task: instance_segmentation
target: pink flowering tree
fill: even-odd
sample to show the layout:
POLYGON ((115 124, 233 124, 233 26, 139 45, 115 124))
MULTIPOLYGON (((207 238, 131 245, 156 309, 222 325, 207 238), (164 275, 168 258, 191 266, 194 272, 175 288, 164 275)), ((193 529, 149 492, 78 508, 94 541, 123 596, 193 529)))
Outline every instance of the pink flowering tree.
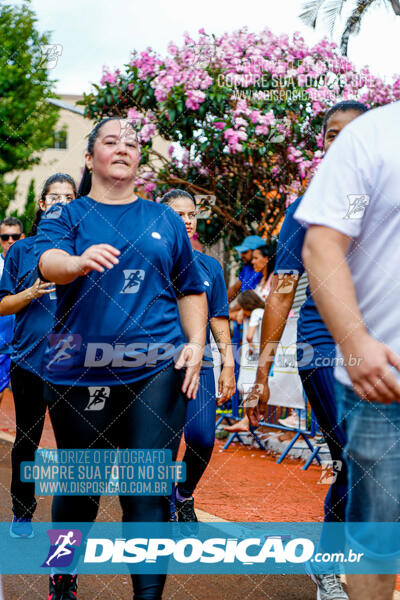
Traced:
POLYGON ((172 187, 180 187, 194 194, 207 216, 199 222, 202 242, 211 243, 222 237, 229 246, 247 234, 256 233, 268 238, 278 230, 287 205, 303 192, 321 156, 322 141, 321 128, 324 111, 340 99, 357 99, 371 106, 387 103, 400 98, 400 78, 389 84, 370 74, 368 68, 357 71, 348 58, 340 55, 335 45, 325 40, 309 48, 299 34, 275 36, 268 29, 257 35, 244 30, 215 37, 200 30, 198 40, 186 35, 181 46, 170 43, 167 56, 161 57, 152 50, 135 53, 124 69, 112 73, 105 69, 100 85, 94 85, 95 91, 84 97, 86 115, 97 120, 108 116, 121 115, 138 124, 142 150, 141 167, 137 182, 138 190, 156 200, 161 194, 172 187), (153 143, 156 134, 169 142, 168 156, 158 153, 153 143))

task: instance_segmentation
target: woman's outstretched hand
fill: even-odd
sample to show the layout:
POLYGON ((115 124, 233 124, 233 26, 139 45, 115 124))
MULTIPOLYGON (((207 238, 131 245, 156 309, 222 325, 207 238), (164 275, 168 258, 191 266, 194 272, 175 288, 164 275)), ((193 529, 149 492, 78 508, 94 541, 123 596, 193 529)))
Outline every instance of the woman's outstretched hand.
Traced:
POLYGON ((98 244, 88 247, 80 256, 76 257, 76 263, 77 275, 85 275, 92 271, 104 272, 105 268, 110 269, 119 263, 118 256, 120 255, 120 251, 114 247, 108 244, 98 244))
POLYGON ((200 344, 196 343, 192 343, 188 342, 181 352, 175 365, 175 368, 179 370, 186 367, 185 375, 182 387, 182 391, 189 399, 193 399, 196 397, 199 386, 201 364, 204 350, 200 344))

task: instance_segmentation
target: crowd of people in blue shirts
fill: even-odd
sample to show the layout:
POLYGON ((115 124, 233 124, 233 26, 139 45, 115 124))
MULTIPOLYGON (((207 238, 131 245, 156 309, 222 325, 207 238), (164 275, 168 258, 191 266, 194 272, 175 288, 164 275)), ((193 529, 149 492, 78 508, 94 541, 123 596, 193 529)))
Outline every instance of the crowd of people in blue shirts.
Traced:
MULTIPOLYGON (((24 236, 21 221, 7 216, 0 224, 1 261, 0 306, 0 394, 11 381, 16 417, 16 436, 12 451, 12 510, 11 537, 30 538, 34 535, 32 520, 36 505, 33 483, 20 481, 20 462, 34 459, 48 409, 58 448, 127 448, 170 449, 175 460, 182 435, 185 440, 186 481, 177 483, 171 496, 120 496, 123 522, 197 521, 193 494, 211 458, 214 445, 216 408, 234 397, 237 386, 247 408, 242 420, 228 429, 241 432, 258 426, 264 416, 269 397, 268 381, 275 353, 291 311, 299 280, 305 270, 302 255, 306 229, 294 216, 303 198, 289 205, 277 240, 268 241, 252 234, 234 249, 243 263, 237 279, 227 288, 222 267, 214 257, 192 249, 190 240, 196 232, 197 210, 194 198, 187 191, 174 189, 166 193, 158 203, 145 200, 132 192, 140 155, 136 132, 126 121, 112 117, 99 122, 89 134, 84 173, 78 189, 70 176, 60 172, 48 178, 42 189, 36 219, 28 236, 24 236), (216 378, 211 346, 217 350, 219 368, 216 378), (101 409, 91 409, 99 392, 102 398, 101 409), (114 350, 109 361, 101 349, 105 347, 114 350), (235 348, 242 347, 239 361, 235 348)), ((336 413, 333 367, 335 345, 309 289, 298 320, 297 335, 299 372, 303 387, 338 470, 325 500, 325 522, 344 521, 348 491, 347 470, 343 455, 346 439, 336 413)), ((99 508, 100 496, 58 496, 53 497, 52 522, 94 522, 99 508)), ((332 107, 325 116, 323 134, 325 152, 346 125, 368 110, 365 105, 347 100, 332 107)), ((337 573, 310 573, 321 600, 345 600, 349 598, 337 573)), ((135 600, 161 598, 166 575, 131 575, 135 600)), ((72 600, 77 594, 77 573, 52 573, 49 583, 49 600, 72 600)), ((328 543, 322 534, 321 547, 328 543)))

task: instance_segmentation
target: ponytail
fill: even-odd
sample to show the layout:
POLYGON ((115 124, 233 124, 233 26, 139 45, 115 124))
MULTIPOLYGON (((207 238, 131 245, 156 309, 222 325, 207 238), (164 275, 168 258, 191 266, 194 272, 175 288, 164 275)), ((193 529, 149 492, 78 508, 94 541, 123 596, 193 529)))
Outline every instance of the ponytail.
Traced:
POLYGON ((87 196, 89 193, 91 188, 92 182, 92 178, 91 173, 86 165, 85 166, 81 180, 79 186, 77 195, 78 199, 80 197, 87 196))
POLYGON ((34 236, 37 234, 37 230, 42 216, 44 212, 40 207, 39 207, 36 212, 34 221, 31 228, 29 233, 28 236, 34 236))

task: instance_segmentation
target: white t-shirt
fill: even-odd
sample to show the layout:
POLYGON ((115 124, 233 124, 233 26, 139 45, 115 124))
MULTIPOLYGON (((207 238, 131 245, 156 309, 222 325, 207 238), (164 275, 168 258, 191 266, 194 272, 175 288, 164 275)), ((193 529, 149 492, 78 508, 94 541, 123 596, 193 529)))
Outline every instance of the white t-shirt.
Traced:
MULTIPOLYGON (((369 333, 376 339, 388 345, 391 349, 400 355, 400 311, 398 305, 400 289, 400 101, 370 111, 354 120, 341 132, 328 151, 300 204, 294 216, 303 225, 320 225, 332 228, 352 238, 347 255, 347 260, 352 276, 360 310, 369 333)), ((335 376, 342 383, 352 385, 344 365, 335 367, 335 376)), ((340 289, 336 295, 340 303, 340 289)), ((400 382, 400 374, 396 371, 397 378, 400 382)))
POLYGON ((243 321, 243 334, 241 350, 240 364, 240 368, 238 380, 238 389, 240 393, 247 394, 255 381, 258 364, 261 335, 261 328, 264 311, 264 308, 257 308, 251 312, 250 318, 243 321), (247 340, 247 334, 250 327, 256 327, 252 340, 251 353, 250 352, 250 346, 247 340))
POLYGON ((273 273, 271 273, 268 279, 265 283, 262 284, 262 280, 258 283, 254 290, 261 299, 265 302, 266 302, 270 292, 273 273))

